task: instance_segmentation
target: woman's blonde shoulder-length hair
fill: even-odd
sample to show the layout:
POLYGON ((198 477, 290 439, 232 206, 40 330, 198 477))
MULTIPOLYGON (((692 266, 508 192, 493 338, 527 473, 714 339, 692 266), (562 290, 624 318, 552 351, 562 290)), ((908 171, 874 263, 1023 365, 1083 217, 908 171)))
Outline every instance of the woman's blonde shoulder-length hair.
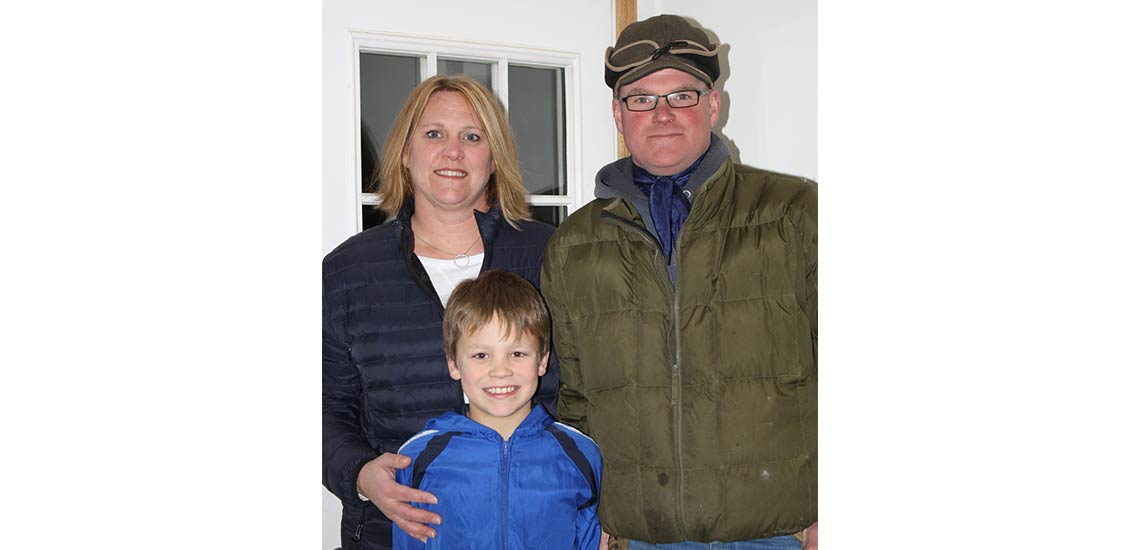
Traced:
POLYGON ((512 227, 518 228, 518 220, 530 220, 529 206, 526 201, 527 193, 522 180, 516 148, 505 110, 499 100, 485 87, 469 77, 461 75, 437 75, 424 81, 412 91, 399 112, 385 141, 380 162, 376 167, 372 179, 372 189, 381 196, 378 208, 393 216, 397 214, 405 201, 415 193, 409 172, 402 162, 408 150, 413 129, 417 127, 430 97, 437 92, 446 91, 459 93, 466 99, 485 131, 492 155, 493 171, 487 185, 487 198, 490 205, 499 207, 503 217, 512 227))

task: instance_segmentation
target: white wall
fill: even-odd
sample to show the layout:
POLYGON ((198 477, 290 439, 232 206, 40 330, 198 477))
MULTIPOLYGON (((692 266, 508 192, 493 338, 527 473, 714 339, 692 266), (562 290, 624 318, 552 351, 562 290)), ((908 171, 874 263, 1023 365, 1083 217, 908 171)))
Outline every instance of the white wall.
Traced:
POLYGON ((739 152, 738 160, 753 166, 813 178, 817 178, 817 3, 813 0, 639 0, 638 5, 638 20, 662 13, 671 13, 686 17, 704 27, 716 39, 727 45, 727 63, 722 59, 722 74, 717 87, 723 91, 721 133, 739 152))

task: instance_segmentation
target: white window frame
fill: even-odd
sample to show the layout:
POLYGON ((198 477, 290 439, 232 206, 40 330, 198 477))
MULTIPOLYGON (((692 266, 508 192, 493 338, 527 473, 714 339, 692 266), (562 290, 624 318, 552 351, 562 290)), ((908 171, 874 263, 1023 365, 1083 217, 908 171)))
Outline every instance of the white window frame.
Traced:
POLYGON ((580 186, 582 170, 581 145, 580 55, 575 52, 515 45, 457 40, 427 36, 350 29, 354 86, 352 119, 351 123, 354 165, 351 175, 355 201, 355 231, 360 232, 363 226, 362 207, 379 203, 379 194, 362 192, 361 156, 360 53, 393 54, 420 58, 420 82, 437 74, 438 59, 470 61, 492 63, 492 90, 509 112, 508 83, 509 65, 563 69, 565 157, 565 195, 528 195, 528 203, 534 206, 565 206, 568 214, 582 206, 584 193, 580 186))

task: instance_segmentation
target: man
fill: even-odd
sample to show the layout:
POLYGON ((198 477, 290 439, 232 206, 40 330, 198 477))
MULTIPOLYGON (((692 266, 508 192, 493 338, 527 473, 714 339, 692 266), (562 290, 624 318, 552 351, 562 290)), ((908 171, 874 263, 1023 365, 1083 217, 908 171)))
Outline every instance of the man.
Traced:
POLYGON ((815 548, 817 495, 816 396, 816 191, 814 182, 732 163, 726 144, 711 132, 719 117, 720 93, 712 87, 719 76, 719 46, 681 17, 664 14, 630 25, 606 53, 605 83, 614 89, 613 116, 631 154, 601 169, 596 178, 596 199, 564 221, 548 244, 541 285, 553 318, 554 341, 563 371, 557 417, 593 437, 602 449, 605 467, 599 512, 605 532, 630 540, 628 548, 681 548, 666 543, 748 541, 734 548, 801 548, 793 534, 804 531, 804 548, 815 548))

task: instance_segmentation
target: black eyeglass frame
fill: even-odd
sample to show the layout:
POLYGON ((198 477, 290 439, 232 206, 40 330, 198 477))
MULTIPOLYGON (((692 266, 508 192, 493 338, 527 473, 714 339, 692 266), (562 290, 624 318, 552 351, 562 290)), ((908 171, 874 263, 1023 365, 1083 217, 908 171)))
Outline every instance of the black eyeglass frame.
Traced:
POLYGON ((655 110, 661 98, 665 99, 670 108, 677 109, 691 108, 699 104, 701 96, 711 93, 713 89, 707 89, 703 90, 678 90, 665 95, 645 94, 631 94, 618 99, 632 112, 647 112, 655 110), (627 100, 633 97, 654 97, 654 103, 650 108, 637 110, 630 107, 627 100), (697 93, 697 101, 691 105, 681 106, 674 105, 671 98, 681 93, 697 93))

